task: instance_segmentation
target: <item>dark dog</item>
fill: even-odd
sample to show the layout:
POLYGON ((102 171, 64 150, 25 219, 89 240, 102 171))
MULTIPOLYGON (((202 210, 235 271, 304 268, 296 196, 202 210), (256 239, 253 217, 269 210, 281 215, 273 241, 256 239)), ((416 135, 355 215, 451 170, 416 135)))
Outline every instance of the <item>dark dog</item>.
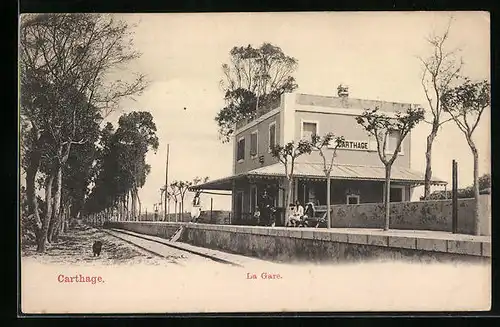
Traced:
POLYGON ((93 256, 100 256, 101 251, 102 247, 102 242, 100 241, 95 241, 92 248, 93 250, 93 256))

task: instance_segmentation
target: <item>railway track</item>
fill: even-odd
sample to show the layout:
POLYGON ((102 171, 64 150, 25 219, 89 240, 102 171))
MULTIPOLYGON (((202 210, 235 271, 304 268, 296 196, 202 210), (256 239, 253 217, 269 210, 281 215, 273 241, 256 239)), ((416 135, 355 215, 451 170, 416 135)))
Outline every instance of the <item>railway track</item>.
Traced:
POLYGON ((161 238, 118 229, 103 229, 104 232, 142 250, 159 257, 170 260, 174 259, 177 264, 187 264, 205 262, 215 262, 228 265, 241 266, 238 264, 197 251, 178 245, 161 238))

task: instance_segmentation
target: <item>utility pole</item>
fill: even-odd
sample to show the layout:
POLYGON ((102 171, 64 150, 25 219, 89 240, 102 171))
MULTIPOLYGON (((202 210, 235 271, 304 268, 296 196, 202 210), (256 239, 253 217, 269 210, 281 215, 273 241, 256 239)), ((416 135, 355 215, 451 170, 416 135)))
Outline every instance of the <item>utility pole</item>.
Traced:
POLYGON ((167 148, 166 165, 165 187, 165 194, 164 213, 164 221, 168 220, 167 219, 168 209, 168 203, 167 205, 168 199, 168 171, 169 153, 169 144, 167 144, 167 148))
POLYGON ((213 216, 212 218, 213 206, 213 197, 211 197, 210 208, 210 221, 212 224, 213 216))
POLYGON ((456 160, 453 160, 452 163, 452 233, 457 233, 458 231, 458 165, 456 160))

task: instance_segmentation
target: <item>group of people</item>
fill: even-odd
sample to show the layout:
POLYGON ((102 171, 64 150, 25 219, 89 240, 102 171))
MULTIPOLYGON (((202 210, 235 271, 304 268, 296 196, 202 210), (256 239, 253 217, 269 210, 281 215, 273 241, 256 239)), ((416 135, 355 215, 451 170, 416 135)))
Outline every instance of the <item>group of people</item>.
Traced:
MULTIPOLYGON (((254 216, 257 220, 259 225, 274 227, 276 222, 276 210, 273 199, 266 190, 264 190, 256 207, 254 212, 254 216)), ((315 207, 312 202, 308 202, 305 209, 298 200, 294 203, 290 204, 290 214, 287 225, 292 227, 307 226, 307 219, 315 217, 315 207)))
MULTIPOLYGON (((260 197, 260 198, 254 212, 254 216, 258 221, 260 226, 261 225, 274 227, 276 222, 276 209, 274 206, 274 200, 270 195, 267 190, 264 190, 260 197)), ((290 204, 290 215, 288 218, 287 226, 298 227, 307 225, 307 219, 315 217, 315 208, 313 202, 307 202, 305 210, 299 200, 294 203, 290 204)), ((191 214, 192 222, 198 222, 201 214, 200 191, 197 191, 192 201, 192 209, 191 214)))
POLYGON ((311 218, 315 216, 315 211, 314 204, 311 202, 307 203, 305 211, 299 200, 297 200, 295 204, 290 204, 290 210, 291 214, 288 220, 288 225, 294 227, 303 226, 307 218, 311 218))

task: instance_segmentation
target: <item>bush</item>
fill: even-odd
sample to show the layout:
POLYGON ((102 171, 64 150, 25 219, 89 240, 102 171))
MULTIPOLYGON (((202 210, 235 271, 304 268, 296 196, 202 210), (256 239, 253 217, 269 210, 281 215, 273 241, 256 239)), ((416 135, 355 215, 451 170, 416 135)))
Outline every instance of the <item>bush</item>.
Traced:
MULTIPOLYGON (((440 200, 451 199, 452 197, 452 193, 451 189, 446 191, 435 191, 429 195, 428 201, 429 200, 440 200)), ((471 187, 466 187, 468 188, 458 189, 457 192, 457 197, 460 198, 472 198, 474 197, 473 188, 471 187)), ((424 199, 423 195, 420 199, 420 200, 424 200, 424 199)))
MULTIPOLYGON (((487 194, 491 193, 491 174, 483 174, 479 179, 479 188, 480 194, 487 194)), ((451 189, 446 191, 435 191, 429 195, 429 200, 437 200, 452 199, 452 193, 451 189)), ((469 187, 458 189, 457 194, 457 198, 473 198, 474 196, 473 186, 469 186, 469 187)), ((423 195, 419 200, 424 200, 423 195)))
POLYGON ((479 186, 480 192, 486 189, 490 189, 491 187, 491 175, 489 174, 485 174, 480 177, 479 178, 479 186))
MULTIPOLYGON (((36 230, 37 226, 33 215, 28 215, 28 206, 25 189, 26 188, 22 187, 20 195, 20 224, 21 240, 20 238, 21 245, 31 245, 36 244, 36 230)), ((37 197, 40 217, 42 217, 43 211, 39 208, 43 208, 43 201, 38 195, 37 197)))

